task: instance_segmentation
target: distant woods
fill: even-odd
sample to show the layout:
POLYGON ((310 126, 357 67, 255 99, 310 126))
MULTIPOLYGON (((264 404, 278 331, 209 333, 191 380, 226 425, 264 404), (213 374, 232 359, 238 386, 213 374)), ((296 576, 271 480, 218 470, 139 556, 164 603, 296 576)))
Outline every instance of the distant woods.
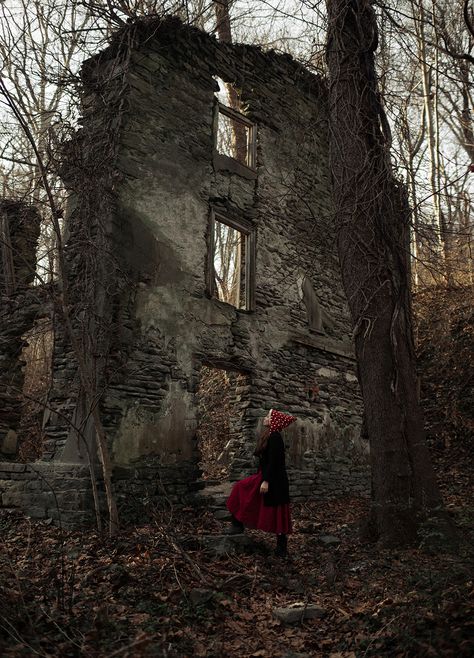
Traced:
MULTIPOLYGON (((417 288, 441 284, 471 287, 474 282, 471 180, 467 172, 474 156, 473 93, 474 39, 472 34, 473 16, 469 0, 406 0, 393 6, 373 4, 374 18, 378 26, 376 69, 379 81, 380 99, 387 113, 383 131, 390 136, 395 175, 407 186, 410 205, 410 241, 412 281, 417 288)), ((271 5, 263 0, 215 0, 211 3, 200 0, 45 0, 41 3, 13 0, 0 4, 0 45, 6 85, 33 133, 59 206, 65 201, 59 173, 62 157, 61 146, 74 128, 78 115, 79 69, 81 61, 103 47, 114 30, 137 17, 175 14, 182 20, 213 33, 222 41, 249 41, 290 52, 324 75, 327 71, 324 56, 327 25, 325 2, 310 3, 286 0, 271 5)), ((0 115, 0 179, 3 197, 27 199, 46 208, 41 230, 38 275, 49 281, 57 274, 56 239, 47 218, 47 204, 35 154, 14 116, 4 107, 0 115)), ((238 89, 229 85, 230 107, 239 109, 238 89)), ((244 149, 244 135, 235 134, 236 147, 244 149)))

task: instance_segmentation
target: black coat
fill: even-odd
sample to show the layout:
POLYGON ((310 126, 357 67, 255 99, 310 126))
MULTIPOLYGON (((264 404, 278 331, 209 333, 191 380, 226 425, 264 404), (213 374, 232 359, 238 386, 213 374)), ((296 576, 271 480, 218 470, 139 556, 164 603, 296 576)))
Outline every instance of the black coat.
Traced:
POLYGON ((272 507, 289 503, 289 486, 285 463, 285 449, 282 437, 279 432, 272 432, 268 439, 267 445, 260 457, 260 462, 259 466, 262 474, 262 481, 267 481, 269 485, 268 493, 264 495, 264 505, 272 507))

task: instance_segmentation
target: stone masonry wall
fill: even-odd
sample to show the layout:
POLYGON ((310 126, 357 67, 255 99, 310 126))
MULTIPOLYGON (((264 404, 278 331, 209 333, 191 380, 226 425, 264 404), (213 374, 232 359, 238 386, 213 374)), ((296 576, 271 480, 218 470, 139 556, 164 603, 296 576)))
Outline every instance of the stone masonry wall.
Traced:
POLYGON ((4 198, 0 203, 0 455, 11 458, 16 456, 18 445, 18 431, 24 399, 22 394, 24 379, 22 352, 25 345, 24 334, 32 328, 36 318, 44 316, 48 311, 43 290, 31 287, 34 277, 36 262, 36 249, 40 228, 40 216, 34 208, 24 203, 4 198))
MULTIPOLYGON (((89 467, 78 464, 66 464, 53 461, 39 461, 29 464, 10 462, 0 462, 0 508, 26 512, 32 518, 44 520, 48 519, 65 529, 78 528, 95 523, 95 516, 89 467)), ((122 469, 117 467, 114 471, 114 481, 115 493, 121 521, 128 522, 144 521, 148 513, 152 515, 154 505, 158 499, 167 501, 167 504, 190 503, 194 502, 194 492, 200 487, 200 483, 193 483, 190 487, 176 482, 176 473, 165 469, 142 466, 134 469, 128 468, 122 469)), ((99 490, 99 501, 103 525, 107 524, 106 506, 100 469, 96 469, 95 474, 99 490)))
MULTIPOLYGON (((285 409, 299 418, 285 433, 292 499, 368 492, 367 445, 360 439, 361 404, 350 334, 350 321, 340 279, 332 217, 328 160, 326 88, 324 82, 287 56, 244 45, 225 44, 174 19, 140 21, 119 31, 108 48, 84 64, 83 126, 73 149, 69 179, 73 195, 67 231, 67 259, 79 285, 75 299, 80 309, 80 283, 85 261, 78 257, 84 218, 92 222, 88 240, 94 237, 94 225, 101 228, 102 253, 114 260, 111 274, 96 294, 103 299, 99 316, 108 338, 97 351, 104 364, 101 412, 114 463, 114 480, 122 511, 138 519, 145 500, 189 500, 200 485, 196 437, 199 415, 196 397, 202 364, 245 373, 246 381, 233 402, 242 408, 241 418, 232 424, 230 478, 248 475, 254 467, 253 451, 263 416, 272 407, 285 409), (246 222, 256 233, 255 308, 242 311, 209 295, 210 218, 213 211, 246 222), (257 126, 256 168, 250 169, 216 153, 217 76, 238 89, 245 116, 257 126), (301 286, 301 273, 309 279, 323 309, 333 318, 324 332, 310 329, 301 286), (87 198, 78 196, 80 190, 94 190, 87 198)), ((86 457, 73 425, 81 427, 86 440, 92 436, 67 338, 59 325, 56 334, 53 382, 45 426, 45 458, 61 469, 85 468, 86 457)), ((90 499, 82 494, 75 498, 78 514, 90 499)))
MULTIPOLYGON (((366 462, 367 448, 360 439, 361 408, 351 344, 348 312, 341 285, 331 218, 327 141, 326 90, 323 82, 286 56, 263 52, 256 47, 223 45, 207 35, 170 19, 161 24, 138 24, 133 35, 126 78, 129 85, 117 161, 124 180, 118 190, 118 208, 126 250, 124 257, 136 281, 131 318, 135 323, 125 346, 127 361, 111 378, 103 406, 115 461, 122 466, 148 462, 176 468, 177 478, 195 479, 197 408, 195 397, 202 363, 248 372, 249 384, 231 475, 236 479, 253 469, 252 454, 260 420, 271 406, 284 408, 299 417, 298 424, 287 432, 289 463, 295 497, 309 496, 316 490, 329 494, 352 489, 367 491, 366 462), (257 252, 254 312, 241 311, 208 295, 206 284, 210 209, 250 221, 256 230, 257 252), (246 116, 258 125, 256 173, 223 164, 215 157, 216 75, 239 89, 246 116), (335 326, 329 336, 310 331, 297 276, 302 269, 311 280, 322 305, 331 315, 335 326)), ((89 90, 100 82, 102 73, 118 55, 113 47, 88 64, 89 90)), ((88 96, 89 111, 95 113, 98 97, 88 96)))
POLYGON ((35 208, 23 202, 10 199, 1 199, 0 204, 0 233, 1 237, 0 248, 1 255, 0 264, 0 289, 3 294, 11 295, 15 292, 23 290, 32 284, 35 275, 36 255, 36 249, 40 231, 40 215, 35 208))

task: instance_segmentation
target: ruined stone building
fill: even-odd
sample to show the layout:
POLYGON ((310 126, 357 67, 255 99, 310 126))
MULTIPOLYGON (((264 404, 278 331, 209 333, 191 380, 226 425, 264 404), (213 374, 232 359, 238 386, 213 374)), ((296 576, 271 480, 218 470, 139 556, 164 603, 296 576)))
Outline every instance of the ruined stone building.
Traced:
MULTIPOLYGON (((361 406, 350 334, 350 323, 339 272, 330 198, 325 82, 287 56, 245 45, 224 44, 198 30, 172 20, 138 22, 117 34, 108 48, 83 64, 82 127, 69 147, 63 178, 71 191, 65 233, 68 270, 73 284, 74 320, 79 326, 86 302, 93 295, 98 337, 93 351, 102 364, 100 412, 106 430, 114 466, 114 484, 120 505, 134 516, 142 501, 158 499, 164 492, 173 500, 189 500, 200 484, 200 428, 206 423, 203 391, 208 381, 220 382, 211 404, 225 403, 226 430, 219 452, 206 458, 224 464, 231 479, 252 473, 254 443, 264 414, 272 407, 286 410, 299 418, 286 432, 292 498, 328 497, 350 491, 367 492, 366 446, 360 438, 361 406)), ((55 307, 51 379, 43 415, 41 457, 32 464, 20 464, 12 453, 12 437, 18 434, 19 415, 9 405, 0 410, 0 442, 8 460, 0 464, 1 505, 27 508, 32 514, 79 524, 89 518, 91 506, 85 443, 92 447, 93 431, 79 386, 76 366, 59 308, 55 307)), ((7 346, 25 335, 25 322, 1 339, 2 385, 13 400, 21 387, 22 355, 7 346)), ((14 299, 16 293, 2 281, 2 299, 14 299)))

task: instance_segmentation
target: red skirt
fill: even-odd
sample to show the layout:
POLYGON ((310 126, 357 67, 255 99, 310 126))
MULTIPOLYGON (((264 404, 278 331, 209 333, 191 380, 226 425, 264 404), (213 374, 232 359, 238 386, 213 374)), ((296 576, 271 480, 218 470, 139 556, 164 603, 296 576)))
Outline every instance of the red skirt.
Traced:
POLYGON ((259 472, 235 483, 226 504, 228 509, 235 517, 247 527, 277 534, 288 534, 292 532, 290 505, 286 504, 275 506, 264 506, 264 498, 260 491, 262 477, 259 472))

